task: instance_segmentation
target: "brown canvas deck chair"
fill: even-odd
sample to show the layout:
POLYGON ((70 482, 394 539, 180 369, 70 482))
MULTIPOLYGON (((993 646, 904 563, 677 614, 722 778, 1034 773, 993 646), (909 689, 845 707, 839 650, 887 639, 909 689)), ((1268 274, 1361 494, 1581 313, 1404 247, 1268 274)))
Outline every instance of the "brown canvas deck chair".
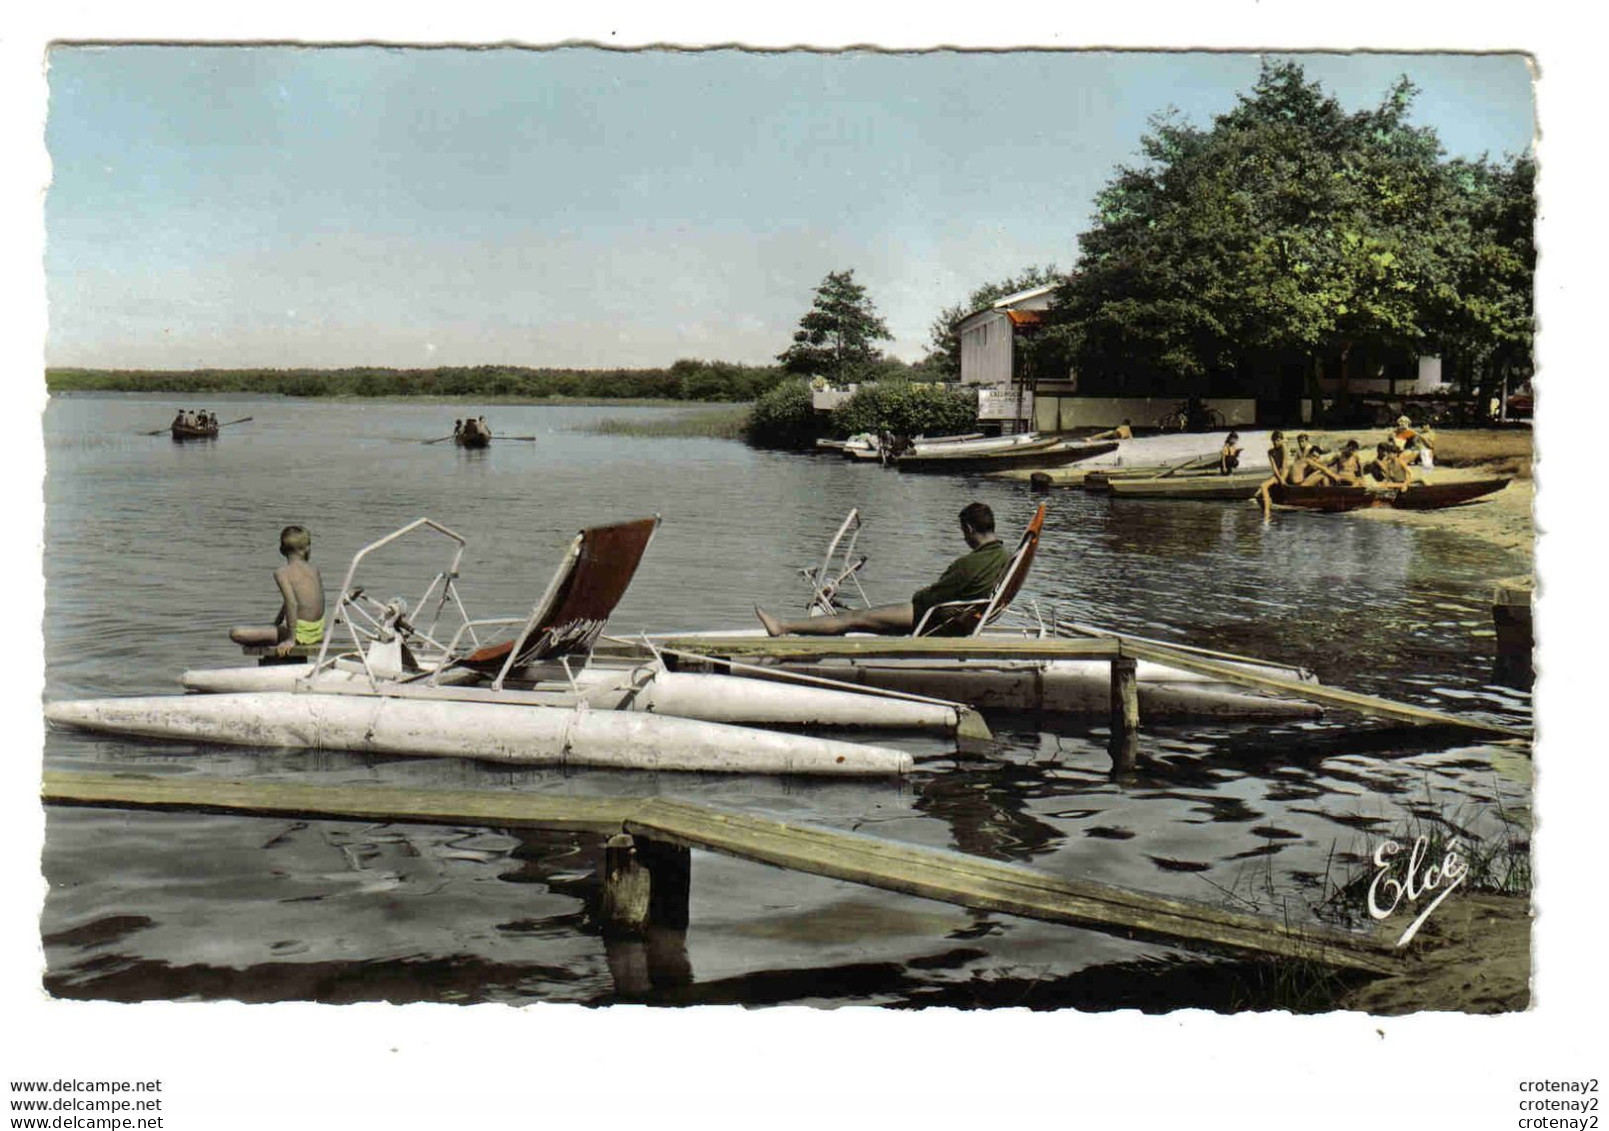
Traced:
POLYGON ((941 603, 928 609, 913 630, 912 636, 976 636, 1005 612, 1019 592, 1025 580, 1037 549, 1046 513, 1046 505, 1041 503, 1022 536, 993 592, 986 598, 941 603))
POLYGON ((661 519, 655 517, 585 529, 577 534, 541 599, 514 638, 484 647, 458 660, 456 665, 495 675, 493 689, 499 689, 511 670, 590 651, 630 583, 661 519))

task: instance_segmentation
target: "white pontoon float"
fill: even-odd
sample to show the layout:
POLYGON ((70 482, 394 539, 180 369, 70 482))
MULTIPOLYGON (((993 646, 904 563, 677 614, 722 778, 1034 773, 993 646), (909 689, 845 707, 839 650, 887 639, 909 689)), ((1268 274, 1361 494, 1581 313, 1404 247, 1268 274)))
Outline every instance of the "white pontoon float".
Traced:
POLYGON ((466 539, 425 517, 359 550, 345 574, 330 633, 307 663, 186 671, 184 686, 204 694, 49 703, 45 717, 55 724, 123 734, 256 746, 324 748, 395 754, 451 755, 505 762, 778 773, 895 774, 909 771, 913 759, 902 750, 752 728, 772 725, 806 728, 854 726, 987 735, 987 729, 968 707, 916 694, 867 692, 806 675, 790 682, 668 671, 658 656, 622 665, 593 664, 593 648, 657 529, 658 517, 581 531, 540 600, 527 618, 473 619, 464 608, 456 583, 466 539), (450 566, 432 578, 418 602, 377 602, 355 583, 359 565, 372 553, 415 532, 438 533, 456 546, 450 566), (511 638, 489 644, 481 634, 504 631, 519 626, 511 638), (334 646, 334 636, 344 631, 352 647, 334 646))

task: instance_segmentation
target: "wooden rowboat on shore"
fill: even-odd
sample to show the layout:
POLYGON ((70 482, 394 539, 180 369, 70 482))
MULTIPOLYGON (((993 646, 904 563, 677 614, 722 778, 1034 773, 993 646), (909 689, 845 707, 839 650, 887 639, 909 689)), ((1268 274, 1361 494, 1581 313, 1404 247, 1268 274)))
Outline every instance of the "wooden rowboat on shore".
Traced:
MULTIPOLYGON (((1268 476, 1261 474, 1224 476, 1216 473, 1210 475, 1201 475, 1131 479, 1111 479, 1102 492, 1115 498, 1177 499, 1238 501, 1253 498, 1268 476)), ((1084 489, 1091 490, 1087 479, 1084 489)))
POLYGON ((1057 440, 1041 443, 1027 443, 1011 449, 994 452, 963 452, 901 456, 896 463, 896 468, 902 472, 933 473, 984 473, 1015 468, 1044 468, 1065 466, 1117 450, 1117 443, 1073 444, 1057 440))
POLYGON ((1497 478, 1435 484, 1421 483, 1383 489, 1360 486, 1298 486, 1278 485, 1269 490, 1272 501, 1281 506, 1334 513, 1381 506, 1405 510, 1433 510, 1465 504, 1495 493, 1507 486, 1511 477, 1497 478))

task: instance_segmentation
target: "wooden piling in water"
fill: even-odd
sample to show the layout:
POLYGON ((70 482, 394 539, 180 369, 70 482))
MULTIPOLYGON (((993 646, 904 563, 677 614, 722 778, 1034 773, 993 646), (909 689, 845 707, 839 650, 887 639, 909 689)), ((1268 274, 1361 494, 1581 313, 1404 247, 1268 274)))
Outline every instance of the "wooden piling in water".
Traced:
POLYGON ((605 845, 600 904, 600 924, 605 934, 640 938, 649 924, 651 879, 649 871, 637 858, 634 839, 628 834, 616 834, 608 839, 605 845))
POLYGON ((791 823, 665 798, 573 798, 501 792, 429 791, 391 787, 323 786, 184 778, 153 778, 52 772, 45 774, 41 798, 49 804, 221 812, 282 817, 563 829, 614 838, 614 865, 606 865, 605 893, 617 922, 653 929, 655 872, 665 876, 662 898, 684 917, 691 847, 720 852, 738 858, 961 905, 1190 946, 1312 961, 1331 967, 1389 974, 1400 967, 1386 945, 1374 938, 1316 927, 1294 928, 1281 921, 1045 873, 951 851, 924 848, 831 829, 791 823), (606 874, 618 874, 613 895, 606 874))
POLYGON ((1112 660, 1110 666, 1110 727, 1114 739, 1121 739, 1138 733, 1140 721, 1137 667, 1137 660, 1119 655, 1112 660))

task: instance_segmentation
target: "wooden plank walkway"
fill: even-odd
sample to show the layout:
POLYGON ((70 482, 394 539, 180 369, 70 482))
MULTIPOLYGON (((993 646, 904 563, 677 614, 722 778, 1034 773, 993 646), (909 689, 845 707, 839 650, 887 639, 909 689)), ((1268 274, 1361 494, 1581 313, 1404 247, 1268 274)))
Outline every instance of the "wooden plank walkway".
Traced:
POLYGON ((607 836, 624 832, 656 842, 713 851, 752 861, 961 905, 1174 943, 1267 956, 1303 959, 1334 967, 1388 974, 1401 968, 1387 946, 1373 938, 1317 928, 1294 929, 1282 922, 1085 881, 1068 880, 1031 869, 949 851, 899 844, 859 834, 769 819, 693 803, 659 798, 595 798, 365 786, 328 786, 173 777, 149 778, 78 773, 46 773, 41 797, 49 804, 222 812, 261 816, 543 828, 607 836))
POLYGON ((609 835, 621 831, 622 824, 641 802, 637 799, 585 798, 477 791, 414 790, 405 788, 343 785, 339 787, 190 777, 137 777, 76 772, 44 774, 41 799, 50 804, 218 812, 270 816, 542 828, 609 835))
POLYGON ((1068 880, 1039 871, 964 854, 892 842, 863 835, 785 822, 659 798, 625 822, 627 832, 806 872, 956 904, 1136 936, 1198 943, 1261 955, 1314 960, 1322 964, 1383 973, 1399 968, 1387 946, 1370 937, 1319 929, 1296 929, 1271 919, 1080 880, 1068 880))

